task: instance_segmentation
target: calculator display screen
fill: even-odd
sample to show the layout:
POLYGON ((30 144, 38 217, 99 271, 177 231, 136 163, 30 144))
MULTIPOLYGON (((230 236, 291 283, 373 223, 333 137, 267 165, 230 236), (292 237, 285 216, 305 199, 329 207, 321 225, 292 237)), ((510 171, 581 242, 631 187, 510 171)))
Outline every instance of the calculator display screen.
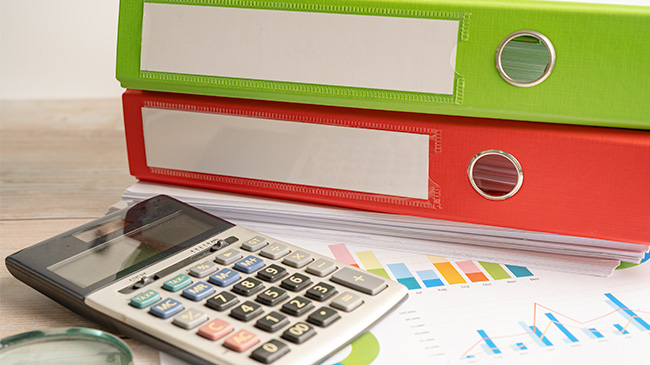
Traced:
MULTIPOLYGON (((178 245, 211 229, 213 226, 180 211, 136 229, 130 229, 128 222, 123 220, 116 221, 108 226, 114 228, 121 226, 122 234, 115 235, 115 229, 93 230, 95 244, 89 249, 50 266, 47 269, 81 287, 85 288, 106 278, 114 275, 147 259, 171 249, 178 245), (102 232, 111 233, 103 236, 97 232, 102 232)), ((78 238, 87 240, 91 237, 87 234, 78 238)))

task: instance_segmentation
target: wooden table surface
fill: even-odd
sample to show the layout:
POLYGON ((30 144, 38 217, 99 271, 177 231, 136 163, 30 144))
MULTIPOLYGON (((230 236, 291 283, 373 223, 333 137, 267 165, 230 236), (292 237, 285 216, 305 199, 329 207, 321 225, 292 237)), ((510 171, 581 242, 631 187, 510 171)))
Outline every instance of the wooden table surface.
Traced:
MULTIPOLYGON (((129 175, 120 99, 105 100, 25 101, 0 101, 0 253, 3 262, 0 266, 0 338, 32 330, 63 327, 79 327, 102 328, 68 310, 14 278, 7 270, 4 264, 5 257, 17 251, 105 214, 109 206, 119 201, 124 190, 137 181, 129 175)), ((124 339, 133 351, 136 364, 159 364, 159 352, 130 339, 124 339)))

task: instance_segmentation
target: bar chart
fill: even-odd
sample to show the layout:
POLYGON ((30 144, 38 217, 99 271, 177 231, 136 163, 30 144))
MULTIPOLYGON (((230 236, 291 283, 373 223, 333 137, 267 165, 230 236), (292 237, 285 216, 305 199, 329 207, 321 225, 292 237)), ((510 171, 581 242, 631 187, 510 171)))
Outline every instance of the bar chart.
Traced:
POLYGON ((604 293, 602 299, 612 310, 590 318, 580 320, 569 315, 552 310, 536 302, 532 311, 534 318, 533 322, 519 321, 517 323, 523 331, 511 334, 492 336, 484 329, 476 329, 479 339, 462 356, 466 358, 472 358, 484 355, 502 354, 505 350, 524 351, 532 347, 547 348, 620 336, 646 333, 650 333, 650 311, 630 308, 612 293, 604 293))
MULTIPOLYGON (((367 249, 351 251, 346 244, 334 244, 328 246, 333 256, 338 260, 384 277, 398 281, 411 290, 439 287, 451 285, 485 282, 534 276, 532 272, 526 267, 478 261, 460 260, 451 260, 445 257, 432 255, 419 255, 408 262, 392 262, 395 260, 383 258, 381 260, 375 252, 367 249)), ((400 257, 401 261, 406 261, 400 257)))

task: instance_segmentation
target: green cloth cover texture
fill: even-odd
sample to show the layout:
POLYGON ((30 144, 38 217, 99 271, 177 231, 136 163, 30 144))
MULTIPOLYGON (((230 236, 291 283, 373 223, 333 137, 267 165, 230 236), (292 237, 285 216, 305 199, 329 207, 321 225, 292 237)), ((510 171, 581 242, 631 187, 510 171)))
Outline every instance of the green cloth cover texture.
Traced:
MULTIPOLYGON (((549 1, 437 0, 369 0, 365 1, 309 0, 258 1, 251 0, 122 0, 120 6, 116 76, 124 88, 361 108, 543 122, 641 129, 650 129, 650 7, 577 3, 549 1), (458 22, 457 45, 455 52, 452 93, 445 94, 281 81, 275 80, 141 70, 144 9, 144 3, 177 6, 236 8, 303 13, 322 13, 432 20, 450 20, 458 22), (523 29, 542 33, 552 43, 556 56, 554 68, 546 80, 535 86, 521 87, 511 85, 500 76, 496 68, 495 55, 500 42, 510 34, 523 29)), ((506 62, 503 68, 522 71, 516 63, 506 62)), ((525 60, 526 56, 508 55, 515 58, 525 60)), ((238 35, 231 33, 230 38, 237 40, 238 35)), ((273 47, 273 38, 266 43, 273 47)))

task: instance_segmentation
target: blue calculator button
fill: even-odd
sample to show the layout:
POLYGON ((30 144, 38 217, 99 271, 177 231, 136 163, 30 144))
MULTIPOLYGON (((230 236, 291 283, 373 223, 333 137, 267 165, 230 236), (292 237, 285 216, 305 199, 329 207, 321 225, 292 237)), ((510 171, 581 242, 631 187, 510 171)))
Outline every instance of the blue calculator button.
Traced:
POLYGON ((193 285, 183 290, 181 295, 184 297, 194 301, 199 301, 204 299, 208 297, 216 291, 213 286, 209 285, 205 282, 199 281, 193 285))
POLYGON ((157 317, 163 318, 168 318, 178 313, 183 310, 183 303, 171 298, 167 298, 154 305, 150 308, 149 313, 157 317))
POLYGON ((258 257, 250 255, 245 258, 235 263, 234 268, 239 271, 246 273, 251 273, 256 271, 260 269, 265 266, 264 260, 258 257))
POLYGON ((225 268, 214 274, 209 277, 209 282, 219 286, 224 287, 229 285, 235 282, 240 279, 240 274, 232 269, 225 268))

